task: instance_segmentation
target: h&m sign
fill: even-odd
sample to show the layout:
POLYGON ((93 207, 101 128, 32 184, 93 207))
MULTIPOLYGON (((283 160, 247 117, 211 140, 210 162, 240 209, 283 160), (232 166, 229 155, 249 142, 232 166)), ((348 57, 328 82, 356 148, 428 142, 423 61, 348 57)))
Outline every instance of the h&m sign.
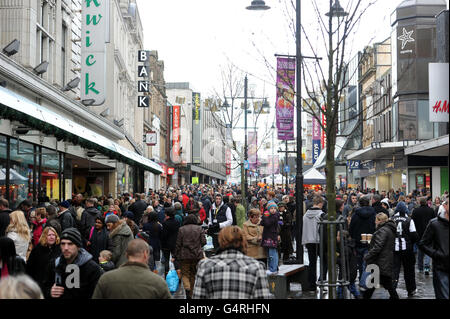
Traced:
POLYGON ((110 0, 82 0, 82 28, 81 63, 81 101, 94 101, 88 105, 100 105, 104 103, 106 98, 106 43, 110 42, 109 22, 110 20, 110 0))

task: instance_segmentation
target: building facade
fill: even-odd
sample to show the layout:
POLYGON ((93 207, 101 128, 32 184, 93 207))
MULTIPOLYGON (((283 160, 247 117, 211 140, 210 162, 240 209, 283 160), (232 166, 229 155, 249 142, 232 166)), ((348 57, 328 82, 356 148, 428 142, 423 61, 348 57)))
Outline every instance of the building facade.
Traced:
POLYGON ((124 192, 144 192, 144 172, 162 173, 161 166, 143 156, 143 117, 137 110, 135 97, 137 49, 141 46, 142 30, 137 9, 132 13, 130 1, 110 1, 110 20, 111 40, 107 47, 108 82, 108 97, 103 105, 96 107, 83 105, 80 101, 79 81, 81 70, 81 0, 66 1, 62 0, 18 2, 1 0, 0 5, 0 48, 5 49, 0 55, 0 102, 1 116, 0 120, 1 160, 1 195, 10 200, 13 208, 20 200, 28 198, 37 201, 46 197, 53 199, 70 199, 74 193, 81 193, 86 196, 117 195, 124 192), (7 50, 9 44, 18 42, 17 50, 7 50), (132 21, 134 29, 128 24, 132 21), (134 124, 140 120, 140 125, 134 124))

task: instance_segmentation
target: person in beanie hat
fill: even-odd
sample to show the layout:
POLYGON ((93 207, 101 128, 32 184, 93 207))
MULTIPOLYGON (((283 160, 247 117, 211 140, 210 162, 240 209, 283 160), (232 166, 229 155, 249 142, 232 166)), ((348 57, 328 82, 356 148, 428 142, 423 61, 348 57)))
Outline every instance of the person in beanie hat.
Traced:
POLYGON ((92 255, 82 248, 82 240, 80 232, 74 227, 63 230, 60 243, 62 255, 56 259, 54 265, 55 281, 50 291, 51 298, 72 299, 90 299, 94 291, 96 285, 103 272, 101 268, 93 259, 92 255))
POLYGON ((274 274, 278 272, 278 253, 277 249, 279 240, 279 214, 277 205, 273 200, 267 204, 267 211, 265 211, 262 217, 260 225, 264 227, 262 237, 261 247, 266 247, 268 254, 268 274, 274 274))

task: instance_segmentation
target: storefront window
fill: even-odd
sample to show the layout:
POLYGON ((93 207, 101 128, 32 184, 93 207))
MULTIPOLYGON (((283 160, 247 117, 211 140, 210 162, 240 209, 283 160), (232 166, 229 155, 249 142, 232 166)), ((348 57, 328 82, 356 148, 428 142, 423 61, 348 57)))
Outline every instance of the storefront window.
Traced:
POLYGON ((425 189, 431 190, 431 169, 427 168, 425 169, 410 169, 409 172, 409 192, 411 192, 415 190, 421 191, 425 189))
POLYGON ((117 194, 120 195, 126 192, 126 165, 120 162, 117 162, 117 194))
POLYGON ((0 136, 0 197, 6 198, 6 173, 7 153, 7 138, 4 136, 0 136))
POLYGON ((134 167, 130 165, 128 165, 128 187, 127 192, 132 193, 134 193, 134 167))
POLYGON ((433 125, 434 124, 429 121, 429 101, 419 100, 418 103, 417 122, 418 120, 418 139, 421 140, 432 139, 433 137, 433 125))
POLYGON ((408 140, 417 140, 417 124, 416 122, 417 118, 416 103, 415 99, 410 101, 400 101, 398 104, 398 127, 399 141, 408 140))
POLYGON ((39 197, 48 197, 50 200, 55 199, 59 199, 60 195, 60 184, 59 173, 60 167, 59 158, 59 154, 55 151, 44 148, 42 148, 41 176, 41 189, 39 193, 39 197))
POLYGON ((9 190, 10 194, 9 198, 10 204, 10 208, 14 210, 23 200, 32 199, 32 186, 34 162, 34 146, 31 144, 11 138, 10 141, 10 158, 11 162, 10 171, 10 179, 9 190))

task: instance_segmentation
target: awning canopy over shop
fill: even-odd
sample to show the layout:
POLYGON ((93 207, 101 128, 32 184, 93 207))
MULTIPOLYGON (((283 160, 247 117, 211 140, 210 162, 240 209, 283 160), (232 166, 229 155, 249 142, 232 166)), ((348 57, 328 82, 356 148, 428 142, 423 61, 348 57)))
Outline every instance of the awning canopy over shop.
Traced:
POLYGON ((109 157, 131 165, 136 165, 141 167, 156 174, 161 174, 163 170, 160 165, 128 149, 85 127, 52 111, 45 107, 32 102, 4 88, 0 87, 0 117, 19 122, 50 136, 54 136, 59 140, 64 140, 83 147, 87 149, 95 150, 109 157))
MULTIPOLYGON (((374 143, 369 147, 356 151, 346 157, 349 160, 378 160, 392 158, 393 154, 400 153, 402 154, 407 142, 392 142, 378 143, 374 143)), ((411 144, 415 144, 415 141, 407 141, 411 144)))
POLYGON ((310 168, 304 175, 304 182, 302 183, 309 185, 321 185, 326 184, 326 177, 324 176, 318 171, 314 168, 310 168))
POLYGON ((434 156, 432 157, 441 156, 448 156, 449 152, 449 135, 444 136, 433 139, 405 148, 405 155, 428 156, 434 156))

